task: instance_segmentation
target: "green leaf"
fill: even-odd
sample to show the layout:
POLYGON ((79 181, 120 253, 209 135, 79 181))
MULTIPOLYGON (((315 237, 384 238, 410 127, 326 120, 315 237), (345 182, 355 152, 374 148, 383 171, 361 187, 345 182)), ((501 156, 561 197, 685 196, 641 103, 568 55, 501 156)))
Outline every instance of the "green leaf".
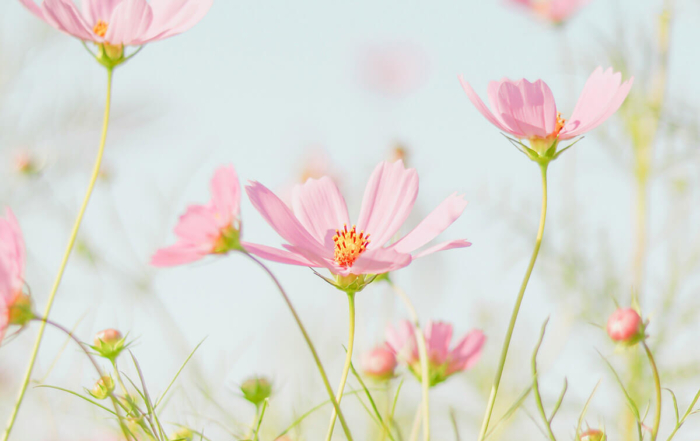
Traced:
POLYGON ((588 408, 596 392, 602 381, 603 380, 599 380, 591 393, 584 406, 578 420, 575 438, 576 441, 580 441, 581 430, 581 426, 585 417, 588 408))
POLYGON ((641 423, 642 419, 641 419, 639 410, 637 406, 632 398, 627 391, 619 376, 609 361, 599 352, 600 356, 610 369, 613 373, 618 384, 622 390, 626 398, 627 403, 630 409, 635 417, 637 422, 641 423))
POLYGON ((203 343, 207 339, 205 338, 194 348, 181 366, 177 372, 174 377, 154 405, 154 409, 157 409, 159 405, 179 376, 187 364, 194 354, 203 343))
POLYGON ((391 440, 395 441, 390 429, 385 422, 377 408, 376 404, 372 397, 370 392, 361 378, 354 367, 353 363, 351 361, 350 367, 353 374, 365 392, 376 416, 383 429, 384 429, 391 440))
POLYGON ((47 385, 39 385, 34 388, 48 388, 62 391, 71 394, 84 400, 110 413, 116 417, 119 417, 115 412, 104 406, 80 394, 73 391, 55 386, 47 385))

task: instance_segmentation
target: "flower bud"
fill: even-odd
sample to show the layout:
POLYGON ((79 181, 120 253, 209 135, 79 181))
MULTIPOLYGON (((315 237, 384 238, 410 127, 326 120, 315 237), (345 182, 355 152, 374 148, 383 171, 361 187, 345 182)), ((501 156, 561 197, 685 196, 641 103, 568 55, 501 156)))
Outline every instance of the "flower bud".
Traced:
POLYGON ((107 329, 96 333, 94 340, 94 346, 91 347, 96 351, 98 355, 113 361, 118 357, 122 350, 129 345, 125 343, 125 339, 119 331, 114 329, 107 329))
POLYGON ((596 429, 588 429, 588 430, 582 433, 581 434, 580 438, 583 439, 585 438, 588 441, 604 441, 606 440, 606 436, 604 432, 600 430, 596 429))
POLYGON ((23 293, 18 295, 9 307, 9 315, 8 324, 13 325, 23 326, 33 319, 35 316, 33 312, 33 301, 29 295, 23 293))
POLYGON ((377 347, 370 351, 364 354, 361 360, 361 367, 364 374, 373 379, 379 381, 384 381, 393 378, 395 369, 397 365, 397 360, 395 355, 389 348, 384 345, 377 347))
POLYGON ((272 392, 272 384, 268 379, 261 377, 253 377, 243 382, 240 389, 245 399, 256 406, 261 405, 265 400, 271 396, 272 392))
POLYGON ((628 345, 633 345, 644 339, 644 325, 640 316, 633 308, 620 308, 611 315, 607 324, 607 332, 612 340, 628 345))
POLYGON ((111 393, 114 389, 115 385, 113 380, 111 376, 104 376, 96 382, 92 389, 89 392, 93 397, 99 400, 106 399, 111 393))
POLYGON ((173 441, 193 441, 194 437, 194 434, 190 429, 186 428, 181 428, 175 432, 170 436, 170 440, 173 441))

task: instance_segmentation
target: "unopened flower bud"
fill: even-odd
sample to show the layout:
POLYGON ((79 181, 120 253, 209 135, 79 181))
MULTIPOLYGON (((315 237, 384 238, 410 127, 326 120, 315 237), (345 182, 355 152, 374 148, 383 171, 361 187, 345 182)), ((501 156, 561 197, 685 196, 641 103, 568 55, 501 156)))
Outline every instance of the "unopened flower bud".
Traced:
POLYGON ((122 350, 129 346, 125 343, 125 339, 119 331, 114 329, 107 329, 97 333, 95 336, 93 349, 101 356, 110 360, 114 360, 118 357, 122 350))
POLYGON ((173 441, 193 441, 194 437, 194 434, 190 429, 186 428, 181 428, 175 432, 170 436, 170 440, 173 441))
POLYGON ((639 314, 633 308, 621 308, 614 312, 610 317, 607 324, 607 332, 611 339, 617 342, 627 345, 633 345, 644 339, 644 324, 639 314))
POLYGON ((381 381, 387 380, 393 377, 395 369, 397 365, 397 360, 395 355, 389 348, 384 345, 377 347, 370 351, 364 354, 361 360, 361 365, 363 373, 374 380, 381 381))
POLYGON ((96 382, 91 391, 89 391, 92 396, 97 399, 100 400, 106 399, 111 393, 114 389, 115 385, 113 380, 111 376, 104 376, 96 382))
POLYGON ((606 437, 605 433, 603 431, 596 429, 588 429, 588 430, 582 433, 581 434, 580 438, 583 439, 585 438, 588 441, 605 441, 606 437))
POLYGON ((23 293, 18 295, 9 307, 9 317, 8 324, 13 325, 23 326, 33 319, 35 316, 33 312, 33 301, 29 295, 23 293))
POLYGON ((256 406, 261 405, 265 400, 271 396, 272 392, 272 384, 268 379, 261 377, 253 377, 243 382, 240 389, 245 399, 256 406))

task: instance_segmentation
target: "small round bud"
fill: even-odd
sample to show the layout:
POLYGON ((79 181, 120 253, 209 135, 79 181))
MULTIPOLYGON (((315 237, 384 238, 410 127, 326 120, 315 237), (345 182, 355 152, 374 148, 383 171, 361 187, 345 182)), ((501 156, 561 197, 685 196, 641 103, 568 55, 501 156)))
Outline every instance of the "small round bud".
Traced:
POLYGON ((272 392, 272 384, 268 379, 261 377, 253 377, 243 382, 240 389, 245 399, 256 406, 261 405, 265 400, 271 396, 272 392))
POLYGON ((94 345, 92 347, 100 356, 113 361, 117 359, 120 354, 128 345, 125 341, 125 337, 117 330, 113 329, 107 329, 96 333, 94 340, 94 345))
POLYGON ((596 429, 588 429, 588 430, 582 433, 581 434, 581 439, 585 439, 584 438, 588 441, 605 441, 606 437, 605 433, 603 431, 596 429))
POLYGON ((194 434, 190 429, 186 428, 181 428, 175 432, 170 436, 170 440, 173 441, 193 441, 194 437, 194 434))
POLYGON ((115 387, 114 382, 111 376, 105 376, 97 381, 90 392, 92 396, 99 400, 105 399, 111 394, 115 387))
POLYGON ((95 336, 94 341, 95 346, 99 346, 101 343, 106 344, 113 345, 122 340, 123 336, 118 330, 114 329, 107 329, 97 333, 95 336))
POLYGON ((631 308, 621 308, 614 312, 610 317, 607 324, 607 332, 611 339, 617 342, 623 343, 627 345, 633 345, 644 339, 644 326, 641 318, 637 312, 631 308))
POLYGON ((363 355, 361 359, 361 365, 363 373, 374 380, 381 381, 387 380, 393 377, 397 362, 395 354, 388 348, 384 345, 377 347, 363 355))
POLYGON ((33 319, 35 316, 33 312, 33 301, 29 295, 22 293, 16 297, 9 307, 9 315, 8 324, 13 325, 23 326, 33 319))

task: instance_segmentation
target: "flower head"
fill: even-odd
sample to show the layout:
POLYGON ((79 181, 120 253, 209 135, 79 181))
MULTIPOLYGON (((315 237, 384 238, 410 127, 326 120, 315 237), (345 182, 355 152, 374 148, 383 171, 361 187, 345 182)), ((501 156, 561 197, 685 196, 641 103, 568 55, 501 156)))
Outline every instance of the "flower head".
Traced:
POLYGON ((571 139, 591 130, 599 125, 616 112, 627 96, 633 83, 634 77, 622 84, 620 72, 614 73, 611 67, 604 71, 599 66, 588 79, 570 118, 564 119, 557 110, 553 94, 547 85, 541 80, 531 83, 525 79, 514 81, 506 78, 488 83, 488 96, 491 107, 490 111, 470 85, 460 75, 460 81, 465 92, 479 112, 498 128, 516 138, 529 140, 533 151, 540 157, 555 154, 551 147, 556 147, 559 141, 571 139))
POLYGON ((588 441, 606 441, 606 435, 603 430, 589 428, 589 429, 581 433, 580 438, 583 439, 585 438, 588 441))
POLYGON ((117 359, 123 350, 129 347, 131 343, 126 340, 127 336, 123 336, 121 332, 115 329, 106 329, 97 333, 94 338, 94 345, 90 347, 95 351, 95 354, 113 361, 117 359))
POLYGON ((18 221, 10 209, 6 208, 4 218, 0 216, 0 300, 0 341, 8 325, 17 325, 22 326, 34 317, 32 309, 32 302, 29 296, 23 292, 26 254, 24 239, 18 221))
MULTIPOLYGON (((453 331, 452 325, 444 322, 428 322, 425 331, 425 337, 430 369, 430 382, 431 386, 441 383, 454 373, 470 369, 480 358, 482 348, 486 338, 481 330, 472 330, 461 339, 457 345, 450 349, 453 331)), ((386 339, 387 345, 396 355, 399 361, 406 364, 414 375, 420 380, 421 376, 420 360, 414 327, 410 321, 402 321, 397 328, 389 327, 386 332, 386 339)))
POLYGON ((644 339, 645 327, 641 317, 636 310, 629 308, 620 308, 609 317, 607 325, 607 332, 611 339, 617 342, 627 345, 633 345, 644 339))
POLYGON ((295 186, 291 210, 273 192, 258 182, 251 182, 246 188, 250 201, 265 219, 288 244, 284 245, 285 250, 270 248, 251 251, 261 257, 278 262, 315 268, 328 268, 336 277, 336 284, 340 289, 357 291, 361 289, 377 275, 400 269, 410 264, 413 259, 438 251, 469 246, 467 240, 455 240, 442 243, 413 254, 443 231, 459 217, 466 206, 466 201, 457 194, 452 194, 408 234, 396 242, 389 244, 410 213, 418 193, 418 176, 415 169, 406 169, 401 160, 393 163, 382 162, 376 167, 367 184, 358 220, 354 225, 350 223, 346 203, 335 183, 328 177, 307 180, 304 184, 295 186))
POLYGON ((394 372, 397 365, 397 361, 396 356, 392 350, 385 345, 381 345, 364 354, 361 359, 361 367, 364 374, 373 379, 380 381, 388 380, 394 376, 394 372))
POLYGON ((512 4, 525 7, 531 11, 537 16, 554 24, 561 24, 571 17, 591 0, 507 0, 512 4))
POLYGON ((232 165, 218 168, 211 181, 211 201, 206 205, 191 205, 181 217, 178 224, 175 228, 175 233, 178 237, 177 243, 168 247, 160 249, 152 256, 151 264, 160 267, 174 266, 189 263, 200 259, 210 254, 222 254, 241 247, 239 240, 240 232, 240 187, 237 175, 232 165))
POLYGON ((240 389, 245 399, 256 406, 260 405, 272 395, 273 387, 271 381, 263 377, 252 377, 242 383, 240 389))
POLYGON ((88 391, 90 395, 99 400, 103 400, 107 398, 113 391, 115 387, 114 381, 111 376, 107 375, 98 380, 95 384, 92 389, 88 391))

